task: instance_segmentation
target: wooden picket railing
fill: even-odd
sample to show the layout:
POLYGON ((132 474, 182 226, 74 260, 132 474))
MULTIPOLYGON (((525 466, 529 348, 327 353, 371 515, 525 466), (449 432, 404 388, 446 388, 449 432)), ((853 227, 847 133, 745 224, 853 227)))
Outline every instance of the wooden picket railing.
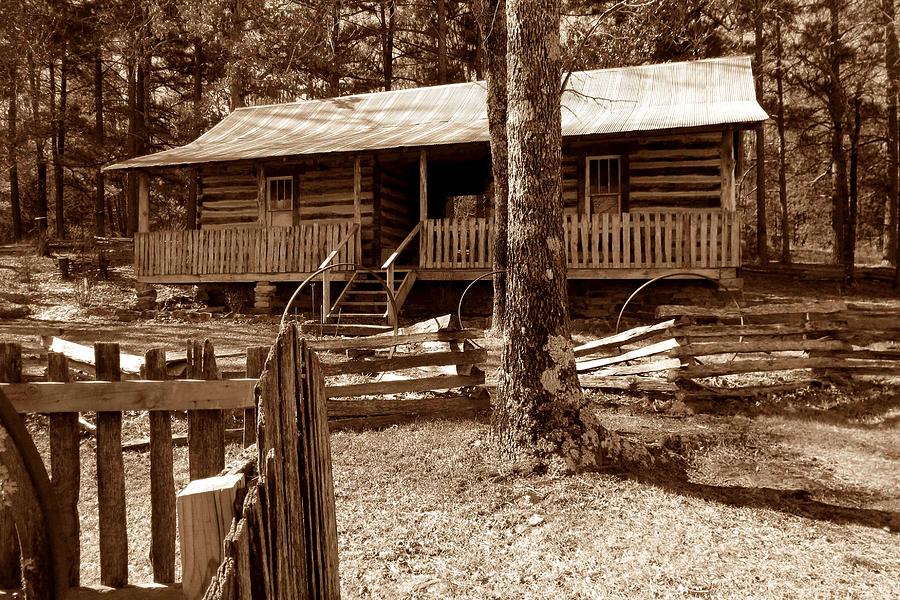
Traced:
MULTIPOLYGON (((199 230, 143 232, 135 234, 135 273, 137 277, 227 275, 278 273, 309 273, 315 271, 322 262, 351 232, 356 225, 352 220, 334 222, 311 222, 289 227, 252 227, 199 230)), ((358 231, 340 248, 333 262, 354 262, 360 240, 358 231)))
MULTIPOLYGON (((740 223, 736 213, 722 210, 694 210, 672 211, 657 210, 617 214, 564 214, 564 245, 569 269, 708 269, 740 266, 740 223)), ((492 221, 485 217, 454 219, 431 219, 425 222, 420 267, 427 269, 486 269, 491 267, 491 251, 492 221)))

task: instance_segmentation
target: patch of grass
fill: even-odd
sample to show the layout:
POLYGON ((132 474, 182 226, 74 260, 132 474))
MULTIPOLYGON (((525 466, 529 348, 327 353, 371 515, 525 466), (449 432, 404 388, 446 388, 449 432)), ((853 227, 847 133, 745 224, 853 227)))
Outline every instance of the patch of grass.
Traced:
POLYGON ((620 597, 895 597, 900 593, 900 561, 895 552, 897 535, 875 528, 805 519, 770 508, 733 506, 661 486, 600 475, 561 477, 521 477, 500 473, 486 450, 487 427, 470 423, 437 422, 393 428, 382 432, 335 434, 333 440, 343 592, 349 598, 585 598, 620 597))

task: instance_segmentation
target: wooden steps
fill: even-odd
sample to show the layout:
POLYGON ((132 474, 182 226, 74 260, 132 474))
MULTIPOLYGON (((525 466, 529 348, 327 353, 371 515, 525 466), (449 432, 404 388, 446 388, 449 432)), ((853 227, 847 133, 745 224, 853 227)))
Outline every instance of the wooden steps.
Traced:
MULTIPOLYGON (((379 279, 390 285, 386 271, 377 271, 373 274, 367 271, 359 270, 354 273, 329 310, 325 320, 327 324, 358 325, 385 325, 390 323, 390 305, 387 292, 379 279)), ((405 282, 409 281, 407 288, 415 278, 413 270, 398 270, 393 272, 397 282, 405 282)), ((395 282, 396 296, 399 311, 407 295, 398 293, 403 286, 401 283, 398 288, 395 282)))

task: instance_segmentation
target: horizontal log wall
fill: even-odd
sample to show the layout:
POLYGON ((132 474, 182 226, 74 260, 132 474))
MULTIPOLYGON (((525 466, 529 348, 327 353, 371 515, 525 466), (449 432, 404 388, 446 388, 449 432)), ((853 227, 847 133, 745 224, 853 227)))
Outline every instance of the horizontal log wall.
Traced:
POLYGON ((721 170, 721 150, 723 135, 720 131, 700 134, 645 138, 640 139, 629 154, 629 210, 633 211, 651 208, 712 208, 721 206, 722 175, 721 170))
POLYGON ((418 203, 418 198, 411 198, 411 183, 417 186, 417 182, 412 182, 403 179, 403 175, 388 168, 382 168, 380 175, 380 212, 381 248, 385 251, 392 251, 401 243, 417 221, 418 203))
POLYGON ((583 195, 583 191, 579 191, 584 187, 584 174, 585 166, 578 156, 567 154, 562 157, 562 174, 563 206, 565 213, 575 213, 582 210, 580 200, 583 195))
POLYGON ((244 226, 256 224, 259 220, 258 185, 256 170, 252 163, 244 163, 211 166, 200 168, 200 181, 198 199, 200 229, 214 229, 226 227, 244 226))
MULTIPOLYGON (((323 224, 315 222, 292 227, 254 228, 231 228, 215 230, 163 231, 135 234, 135 274, 139 277, 175 275, 245 274, 250 273, 308 273, 314 271, 324 259, 348 234, 353 224, 351 220, 334 220, 323 224)), ((340 251, 334 262, 353 262, 357 239, 352 239, 340 251)))
MULTIPOLYGON (((337 223, 354 218, 354 159, 350 156, 340 161, 316 162, 300 165, 298 205, 300 224, 317 221, 321 224, 337 223)), ((360 205, 362 251, 364 256, 370 255, 373 249, 374 232, 373 167, 371 157, 361 157, 361 172, 360 205)))

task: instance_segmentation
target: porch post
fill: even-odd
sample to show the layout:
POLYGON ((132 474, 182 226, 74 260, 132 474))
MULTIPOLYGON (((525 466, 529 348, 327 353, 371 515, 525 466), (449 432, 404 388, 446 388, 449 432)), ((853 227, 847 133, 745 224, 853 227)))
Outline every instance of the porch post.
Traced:
POLYGON ((267 200, 266 195, 266 182, 265 167, 260 164, 257 167, 257 180, 258 190, 257 195, 259 215, 258 218, 258 225, 262 227, 266 227, 266 204, 267 200))
POLYGON ((736 211, 735 183, 734 134, 732 130, 727 129, 722 132, 722 138, 720 146, 721 192, 720 204, 724 211, 736 211))
POLYGON ((419 184, 420 214, 420 221, 424 222, 428 218, 427 199, 427 154, 425 150, 420 151, 419 168, 419 175, 420 179, 419 184))
POLYGON ((149 176, 144 172, 137 173, 138 183, 138 232, 150 232, 150 204, 149 197, 150 187, 149 176))
POLYGON ((362 247, 361 240, 362 236, 361 229, 361 160, 359 156, 356 156, 354 162, 354 188, 353 192, 354 212, 354 223, 358 226, 356 243, 354 245, 354 261, 358 266, 362 261, 362 247))
POLYGON ((424 228, 424 223, 428 217, 427 194, 427 154, 425 150, 421 150, 419 160, 419 180, 420 220, 422 226, 422 230, 419 235, 419 249, 420 265, 424 259, 426 243, 424 228))

